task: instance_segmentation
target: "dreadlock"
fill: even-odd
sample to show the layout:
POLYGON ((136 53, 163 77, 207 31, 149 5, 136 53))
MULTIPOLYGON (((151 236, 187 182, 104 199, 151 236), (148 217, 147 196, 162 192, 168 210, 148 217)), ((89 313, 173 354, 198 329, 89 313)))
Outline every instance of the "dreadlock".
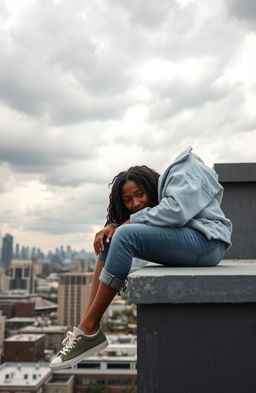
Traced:
POLYGON ((155 170, 151 169, 145 165, 140 166, 136 166, 130 167, 127 171, 123 171, 114 177, 111 183, 108 185, 111 186, 111 191, 109 197, 109 205, 107 209, 107 221, 105 226, 113 222, 119 225, 126 221, 130 217, 130 213, 123 203, 121 189, 125 182, 129 180, 134 181, 138 185, 142 187, 148 194, 151 202, 151 207, 158 205, 157 187, 159 175, 155 170))

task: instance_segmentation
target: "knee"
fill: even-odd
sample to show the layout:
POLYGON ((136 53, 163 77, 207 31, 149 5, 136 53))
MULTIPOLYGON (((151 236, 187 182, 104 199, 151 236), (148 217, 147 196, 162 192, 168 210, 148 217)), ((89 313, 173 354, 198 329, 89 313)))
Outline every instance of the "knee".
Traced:
POLYGON ((130 224, 126 224, 128 225, 123 225, 118 227, 115 232, 113 236, 114 239, 114 237, 117 238, 121 238, 128 235, 130 232, 130 224))
POLYGON ((115 239, 120 241, 124 240, 127 242, 128 240, 133 238, 136 232, 136 229, 134 224, 126 224, 128 225, 123 225, 117 228, 113 236, 113 240, 115 239))

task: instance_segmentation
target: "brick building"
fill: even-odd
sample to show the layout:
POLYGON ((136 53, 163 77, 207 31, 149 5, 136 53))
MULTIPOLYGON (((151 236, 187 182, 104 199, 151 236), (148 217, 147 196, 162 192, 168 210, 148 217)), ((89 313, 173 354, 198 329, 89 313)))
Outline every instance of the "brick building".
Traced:
POLYGON ((4 340, 4 362, 36 362, 43 359, 44 355, 45 335, 43 334, 19 334, 8 338, 4 340))

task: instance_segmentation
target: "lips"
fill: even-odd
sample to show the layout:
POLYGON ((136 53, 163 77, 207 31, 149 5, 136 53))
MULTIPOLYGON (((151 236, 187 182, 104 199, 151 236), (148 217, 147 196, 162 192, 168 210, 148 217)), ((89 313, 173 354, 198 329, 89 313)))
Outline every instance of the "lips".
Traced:
POLYGON ((139 209, 133 210, 133 213, 136 213, 141 210, 144 209, 144 206, 140 207, 139 209))

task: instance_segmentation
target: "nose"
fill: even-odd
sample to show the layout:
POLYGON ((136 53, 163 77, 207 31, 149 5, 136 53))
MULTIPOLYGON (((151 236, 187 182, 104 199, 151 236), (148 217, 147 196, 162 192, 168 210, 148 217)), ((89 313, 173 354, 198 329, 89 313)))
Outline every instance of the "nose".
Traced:
POLYGON ((141 201, 139 199, 135 198, 133 202, 133 208, 134 210, 138 210, 141 206, 141 201))

